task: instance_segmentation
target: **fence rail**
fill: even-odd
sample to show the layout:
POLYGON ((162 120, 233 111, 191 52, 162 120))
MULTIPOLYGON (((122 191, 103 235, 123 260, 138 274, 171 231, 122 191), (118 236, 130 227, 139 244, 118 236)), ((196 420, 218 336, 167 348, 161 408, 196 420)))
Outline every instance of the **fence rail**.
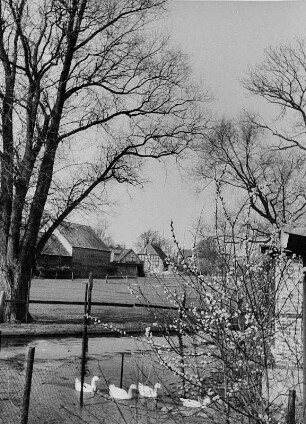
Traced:
MULTIPOLYGON (((108 302, 91 302, 91 306, 103 306, 132 307, 130 308, 137 307, 142 307, 154 309, 178 310, 179 308, 175 306, 163 305, 154 304, 132 303, 108 302)), ((37 300, 33 299, 28 301, 29 304, 44 304, 67 305, 84 305, 84 301, 71 301, 49 300, 37 300)), ((24 300, 12 300, 6 299, 5 302, 6 303, 26 304, 28 302, 24 300)))

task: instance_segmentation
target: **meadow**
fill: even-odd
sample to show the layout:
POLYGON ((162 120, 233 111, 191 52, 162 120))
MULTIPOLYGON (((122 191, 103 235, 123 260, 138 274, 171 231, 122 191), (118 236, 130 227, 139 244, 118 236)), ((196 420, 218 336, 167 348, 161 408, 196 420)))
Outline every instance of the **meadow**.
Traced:
MULTIPOLYGON (((169 305, 169 303, 165 298, 164 292, 159 282, 154 276, 150 278, 126 279, 113 279, 109 280, 101 279, 94 280, 92 294, 92 302, 91 315, 99 318, 104 322, 114 322, 116 323, 148 321, 154 320, 154 316, 148 308, 133 306, 138 303, 160 305, 169 305), (108 303, 110 305, 94 305, 102 302, 108 303)), ((37 278, 31 281, 29 312, 39 321, 78 323, 83 322, 84 308, 83 304, 85 297, 85 288, 88 281, 84 280, 44 279, 37 278), (54 303, 46 304, 35 303, 35 301, 56 302, 78 302, 82 304, 58 304, 54 303)), ((178 282, 173 278, 168 277, 166 281, 168 286, 174 289, 178 289, 178 282)), ((167 310, 158 309, 159 313, 167 313, 167 310)))

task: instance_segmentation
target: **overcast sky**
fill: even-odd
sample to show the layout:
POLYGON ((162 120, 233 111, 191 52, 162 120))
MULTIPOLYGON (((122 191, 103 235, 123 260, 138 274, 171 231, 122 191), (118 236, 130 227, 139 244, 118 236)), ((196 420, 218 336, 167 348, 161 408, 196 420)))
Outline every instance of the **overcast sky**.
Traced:
MULTIPOLYGON (((165 21, 165 26, 172 35, 173 43, 180 46, 182 50, 190 56, 190 61, 195 76, 203 81, 205 86, 211 89, 215 98, 211 105, 212 109, 220 115, 234 116, 244 109, 269 113, 268 108, 245 92, 241 87, 239 81, 246 73, 248 66, 258 63, 262 57, 265 48, 289 41, 293 41, 297 37, 306 37, 306 1, 195 1, 191 0, 181 1, 177 0, 172 2, 168 17, 165 21)), ((106 218, 110 224, 109 232, 117 243, 124 243, 131 248, 140 233, 150 228, 158 231, 166 237, 170 237, 170 220, 174 221, 178 237, 185 248, 192 246, 192 237, 190 232, 201 213, 206 216, 212 215, 213 199, 209 191, 198 195, 194 193, 195 185, 190 178, 182 178, 171 159, 166 168, 151 161, 146 168, 146 177, 152 181, 141 190, 129 190, 129 195, 125 194, 125 190, 117 187, 114 191, 114 199, 118 199, 116 207, 106 218)))

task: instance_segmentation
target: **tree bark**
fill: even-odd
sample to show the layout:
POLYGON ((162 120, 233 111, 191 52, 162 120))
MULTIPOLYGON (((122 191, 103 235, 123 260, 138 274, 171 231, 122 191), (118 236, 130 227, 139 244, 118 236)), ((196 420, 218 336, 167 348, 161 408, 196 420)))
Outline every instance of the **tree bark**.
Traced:
MULTIPOLYGON (((23 264, 21 264, 17 261, 8 261, 7 258, 2 256, 0 259, 1 266, 0 267, 0 290, 5 291, 6 299, 4 310, 4 322, 26 322, 27 309, 26 306, 28 291, 28 282, 31 277, 31 270, 30 261, 23 264)), ((28 316, 28 323, 32 318, 28 316)))

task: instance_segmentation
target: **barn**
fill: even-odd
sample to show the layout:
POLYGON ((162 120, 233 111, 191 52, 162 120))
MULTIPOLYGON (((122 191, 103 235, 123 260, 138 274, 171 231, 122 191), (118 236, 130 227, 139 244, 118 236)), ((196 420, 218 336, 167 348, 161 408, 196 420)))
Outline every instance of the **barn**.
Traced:
POLYGON ((102 240, 98 237, 93 229, 89 226, 65 221, 56 229, 41 253, 37 259, 37 271, 43 276, 51 276, 65 278, 68 272, 70 278, 86 278, 92 271, 94 278, 103 278, 108 274, 110 263, 110 258, 111 252, 102 240))
POLYGON ((132 250, 134 249, 129 249, 117 247, 118 248, 112 248, 111 259, 113 270, 115 275, 134 276, 141 276, 144 274, 143 267, 143 263, 137 254, 132 250))
POLYGON ((56 236, 52 234, 45 246, 42 253, 37 257, 36 264, 35 275, 39 277, 54 278, 72 278, 72 257, 62 244, 59 241, 56 236))

